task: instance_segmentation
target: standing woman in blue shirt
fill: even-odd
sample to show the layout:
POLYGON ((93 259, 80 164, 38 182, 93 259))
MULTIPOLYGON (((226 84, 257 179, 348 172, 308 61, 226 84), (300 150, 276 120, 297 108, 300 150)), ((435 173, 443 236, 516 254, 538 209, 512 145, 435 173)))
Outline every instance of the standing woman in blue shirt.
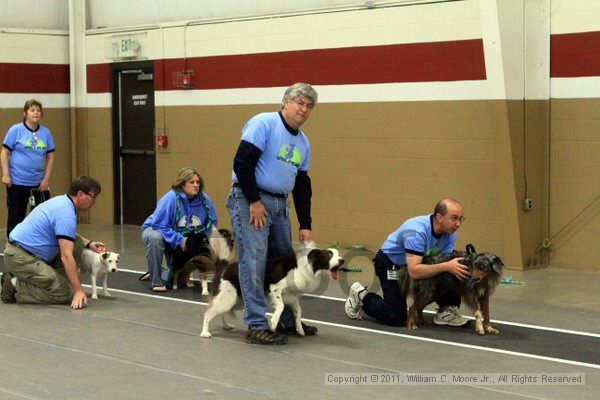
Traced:
POLYGON ((155 292, 163 292, 167 291, 166 285, 168 269, 162 269, 162 262, 165 252, 171 252, 179 247, 184 251, 186 250, 186 236, 191 232, 204 233, 208 236, 212 228, 217 225, 217 216, 215 208, 209 196, 203 192, 204 182, 196 168, 184 167, 179 172, 172 184, 172 189, 163 196, 158 202, 155 210, 142 225, 142 238, 146 246, 146 257, 149 271, 138 279, 143 280, 151 280, 151 289, 155 292))
POLYGON ((6 134, 0 154, 0 159, 2 167, 2 182, 7 186, 7 205, 8 209, 7 232, 7 237, 15 226, 25 218, 30 196, 34 196, 35 206, 50 198, 49 183, 53 167, 55 153, 55 147, 52 135, 49 129, 39 123, 43 115, 42 105, 39 101, 32 99, 25 102, 23 110, 23 122, 13 125, 6 134))

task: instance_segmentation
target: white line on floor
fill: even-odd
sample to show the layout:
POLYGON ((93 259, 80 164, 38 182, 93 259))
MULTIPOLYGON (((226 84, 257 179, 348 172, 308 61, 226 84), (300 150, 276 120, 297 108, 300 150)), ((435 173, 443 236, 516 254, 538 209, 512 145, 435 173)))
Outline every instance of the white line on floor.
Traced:
MULTIPOLYGON (((571 330, 542 326, 521 323, 501 320, 496 320, 494 319, 489 322, 512 326, 545 331, 569 334, 589 337, 600 338, 600 334, 589 332, 571 330)), ((341 302, 345 302, 347 298, 341 298, 329 296, 310 294, 305 294, 302 296, 341 302)), ((118 269, 120 271, 139 274, 143 273, 142 271, 126 269, 118 269)), ((428 310, 424 310, 425 313, 435 313, 435 311, 428 310)), ((464 316, 465 318, 474 320, 474 317, 464 316)))
MULTIPOLYGON (((434 343, 497 353, 502 354, 535 359, 596 369, 600 369, 600 365, 544 356, 518 352, 475 345, 453 342, 398 333, 341 324, 325 321, 305 318, 304 321, 335 327, 352 330, 378 334, 428 342, 434 343)), ((122 293, 158 299, 193 304, 207 305, 207 303, 203 302, 169 297, 128 291, 124 290, 110 288, 112 292, 122 293)), ((91 285, 82 285, 89 288, 91 285)), ((141 271, 132 271, 138 273, 141 271)))

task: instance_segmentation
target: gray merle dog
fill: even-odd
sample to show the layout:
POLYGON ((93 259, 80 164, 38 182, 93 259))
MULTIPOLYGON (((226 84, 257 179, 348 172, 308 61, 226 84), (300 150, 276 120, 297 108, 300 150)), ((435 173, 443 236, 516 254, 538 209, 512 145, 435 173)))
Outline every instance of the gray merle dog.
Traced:
POLYGON ((410 278, 407 269, 399 270, 398 278, 401 294, 406 299, 407 294, 412 294, 413 302, 409 310, 407 324, 407 329, 417 329, 415 320, 417 312, 421 325, 426 323, 423 317, 423 310, 426 306, 445 293, 450 291, 460 294, 467 305, 475 314, 475 329, 478 334, 485 336, 485 332, 498 335, 499 331, 491 326, 489 310, 489 298, 500 280, 504 265, 501 259, 493 253, 477 253, 472 245, 467 245, 467 252, 455 251, 451 253, 443 253, 433 256, 424 256, 422 264, 436 264, 448 261, 458 257, 464 257, 461 263, 468 267, 469 277, 462 282, 452 274, 447 272, 428 278, 415 280, 410 278))

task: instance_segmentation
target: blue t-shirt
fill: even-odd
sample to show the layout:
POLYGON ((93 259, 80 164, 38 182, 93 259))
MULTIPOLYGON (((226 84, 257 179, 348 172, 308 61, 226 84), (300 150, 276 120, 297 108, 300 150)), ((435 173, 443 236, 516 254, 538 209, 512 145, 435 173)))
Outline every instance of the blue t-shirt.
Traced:
MULTIPOLYGON (((310 163, 310 149, 309 142, 305 134, 299 129, 297 135, 291 134, 286 128, 278 112, 258 114, 248 121, 242 130, 241 140, 251 143, 262 151, 255 170, 255 177, 258 188, 272 193, 287 194, 293 190, 298 170, 308 171, 310 163)), ((232 175, 232 181, 237 182, 235 171, 232 175)))
POLYGON ((35 207, 29 215, 10 232, 9 240, 17 243, 28 251, 38 256, 47 262, 51 261, 58 253, 60 249, 58 243, 58 239, 66 239, 71 241, 75 240, 77 221, 76 209, 71 198, 67 195, 61 195, 53 198, 35 207))
POLYGON ((142 226, 142 229, 149 227, 159 231, 163 237, 164 241, 173 249, 180 247, 184 237, 183 234, 187 231, 196 231, 201 230, 210 232, 210 228, 217 225, 218 221, 215 208, 210 198, 206 193, 202 193, 204 204, 199 195, 189 200, 184 192, 177 192, 174 190, 170 190, 158 201, 156 210, 146 219, 142 226), (178 202, 177 194, 180 197, 178 202))
POLYGON ((37 130, 33 131, 28 128, 24 122, 13 125, 8 131, 2 144, 11 152, 9 162, 9 170, 11 178, 13 184, 25 186, 38 186, 42 180, 44 176, 46 161, 46 154, 55 151, 55 145, 50 131, 44 125, 39 125, 37 130))
POLYGON ((426 215, 424 216, 418 216, 407 220, 395 231, 388 236, 381 248, 382 252, 387 255, 394 264, 399 266, 406 265, 406 253, 414 254, 421 256, 452 252, 457 238, 456 234, 449 234, 435 235, 433 231, 432 221, 433 215, 426 215))

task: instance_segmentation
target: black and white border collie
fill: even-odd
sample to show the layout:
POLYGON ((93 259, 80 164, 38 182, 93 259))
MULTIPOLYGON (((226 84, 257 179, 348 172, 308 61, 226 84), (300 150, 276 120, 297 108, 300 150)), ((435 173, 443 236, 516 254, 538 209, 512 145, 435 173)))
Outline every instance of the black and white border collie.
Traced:
MULTIPOLYGON (((211 254, 219 254, 221 259, 232 260, 235 254, 234 245, 234 239, 232 233, 227 229, 213 227, 209 236, 199 235, 190 235, 188 238, 188 248, 185 253, 179 250, 173 253, 173 265, 177 266, 179 263, 179 268, 174 267, 173 290, 178 290, 178 284, 182 279, 185 283, 186 287, 191 288, 195 286, 191 281, 191 275, 196 268, 194 264, 188 261, 195 256, 207 256, 211 254), (184 278, 179 278, 182 273, 184 278)), ((207 274, 199 270, 199 274, 202 290, 202 296, 209 295, 207 274)))
MULTIPOLYGON (((301 322, 301 310, 298 297, 303 293, 314 291, 320 284, 322 275, 326 270, 333 279, 337 279, 338 269, 344 264, 344 260, 336 249, 317 249, 312 242, 295 254, 283 255, 272 258, 267 261, 265 276, 265 291, 270 302, 274 307, 274 312, 269 321, 270 329, 275 331, 285 304, 289 305, 294 310, 296 331, 299 335, 304 336, 304 331, 301 322)), ((234 328, 225 320, 225 313, 233 316, 233 312, 238 300, 242 299, 238 273, 238 262, 232 262, 213 255, 212 258, 201 256, 193 258, 190 262, 194 262, 199 270, 207 271, 214 271, 215 277, 211 286, 210 302, 204 316, 203 328, 200 336, 206 338, 212 337, 209 328, 210 321, 217 316, 222 315, 223 329, 230 329, 234 328)))

